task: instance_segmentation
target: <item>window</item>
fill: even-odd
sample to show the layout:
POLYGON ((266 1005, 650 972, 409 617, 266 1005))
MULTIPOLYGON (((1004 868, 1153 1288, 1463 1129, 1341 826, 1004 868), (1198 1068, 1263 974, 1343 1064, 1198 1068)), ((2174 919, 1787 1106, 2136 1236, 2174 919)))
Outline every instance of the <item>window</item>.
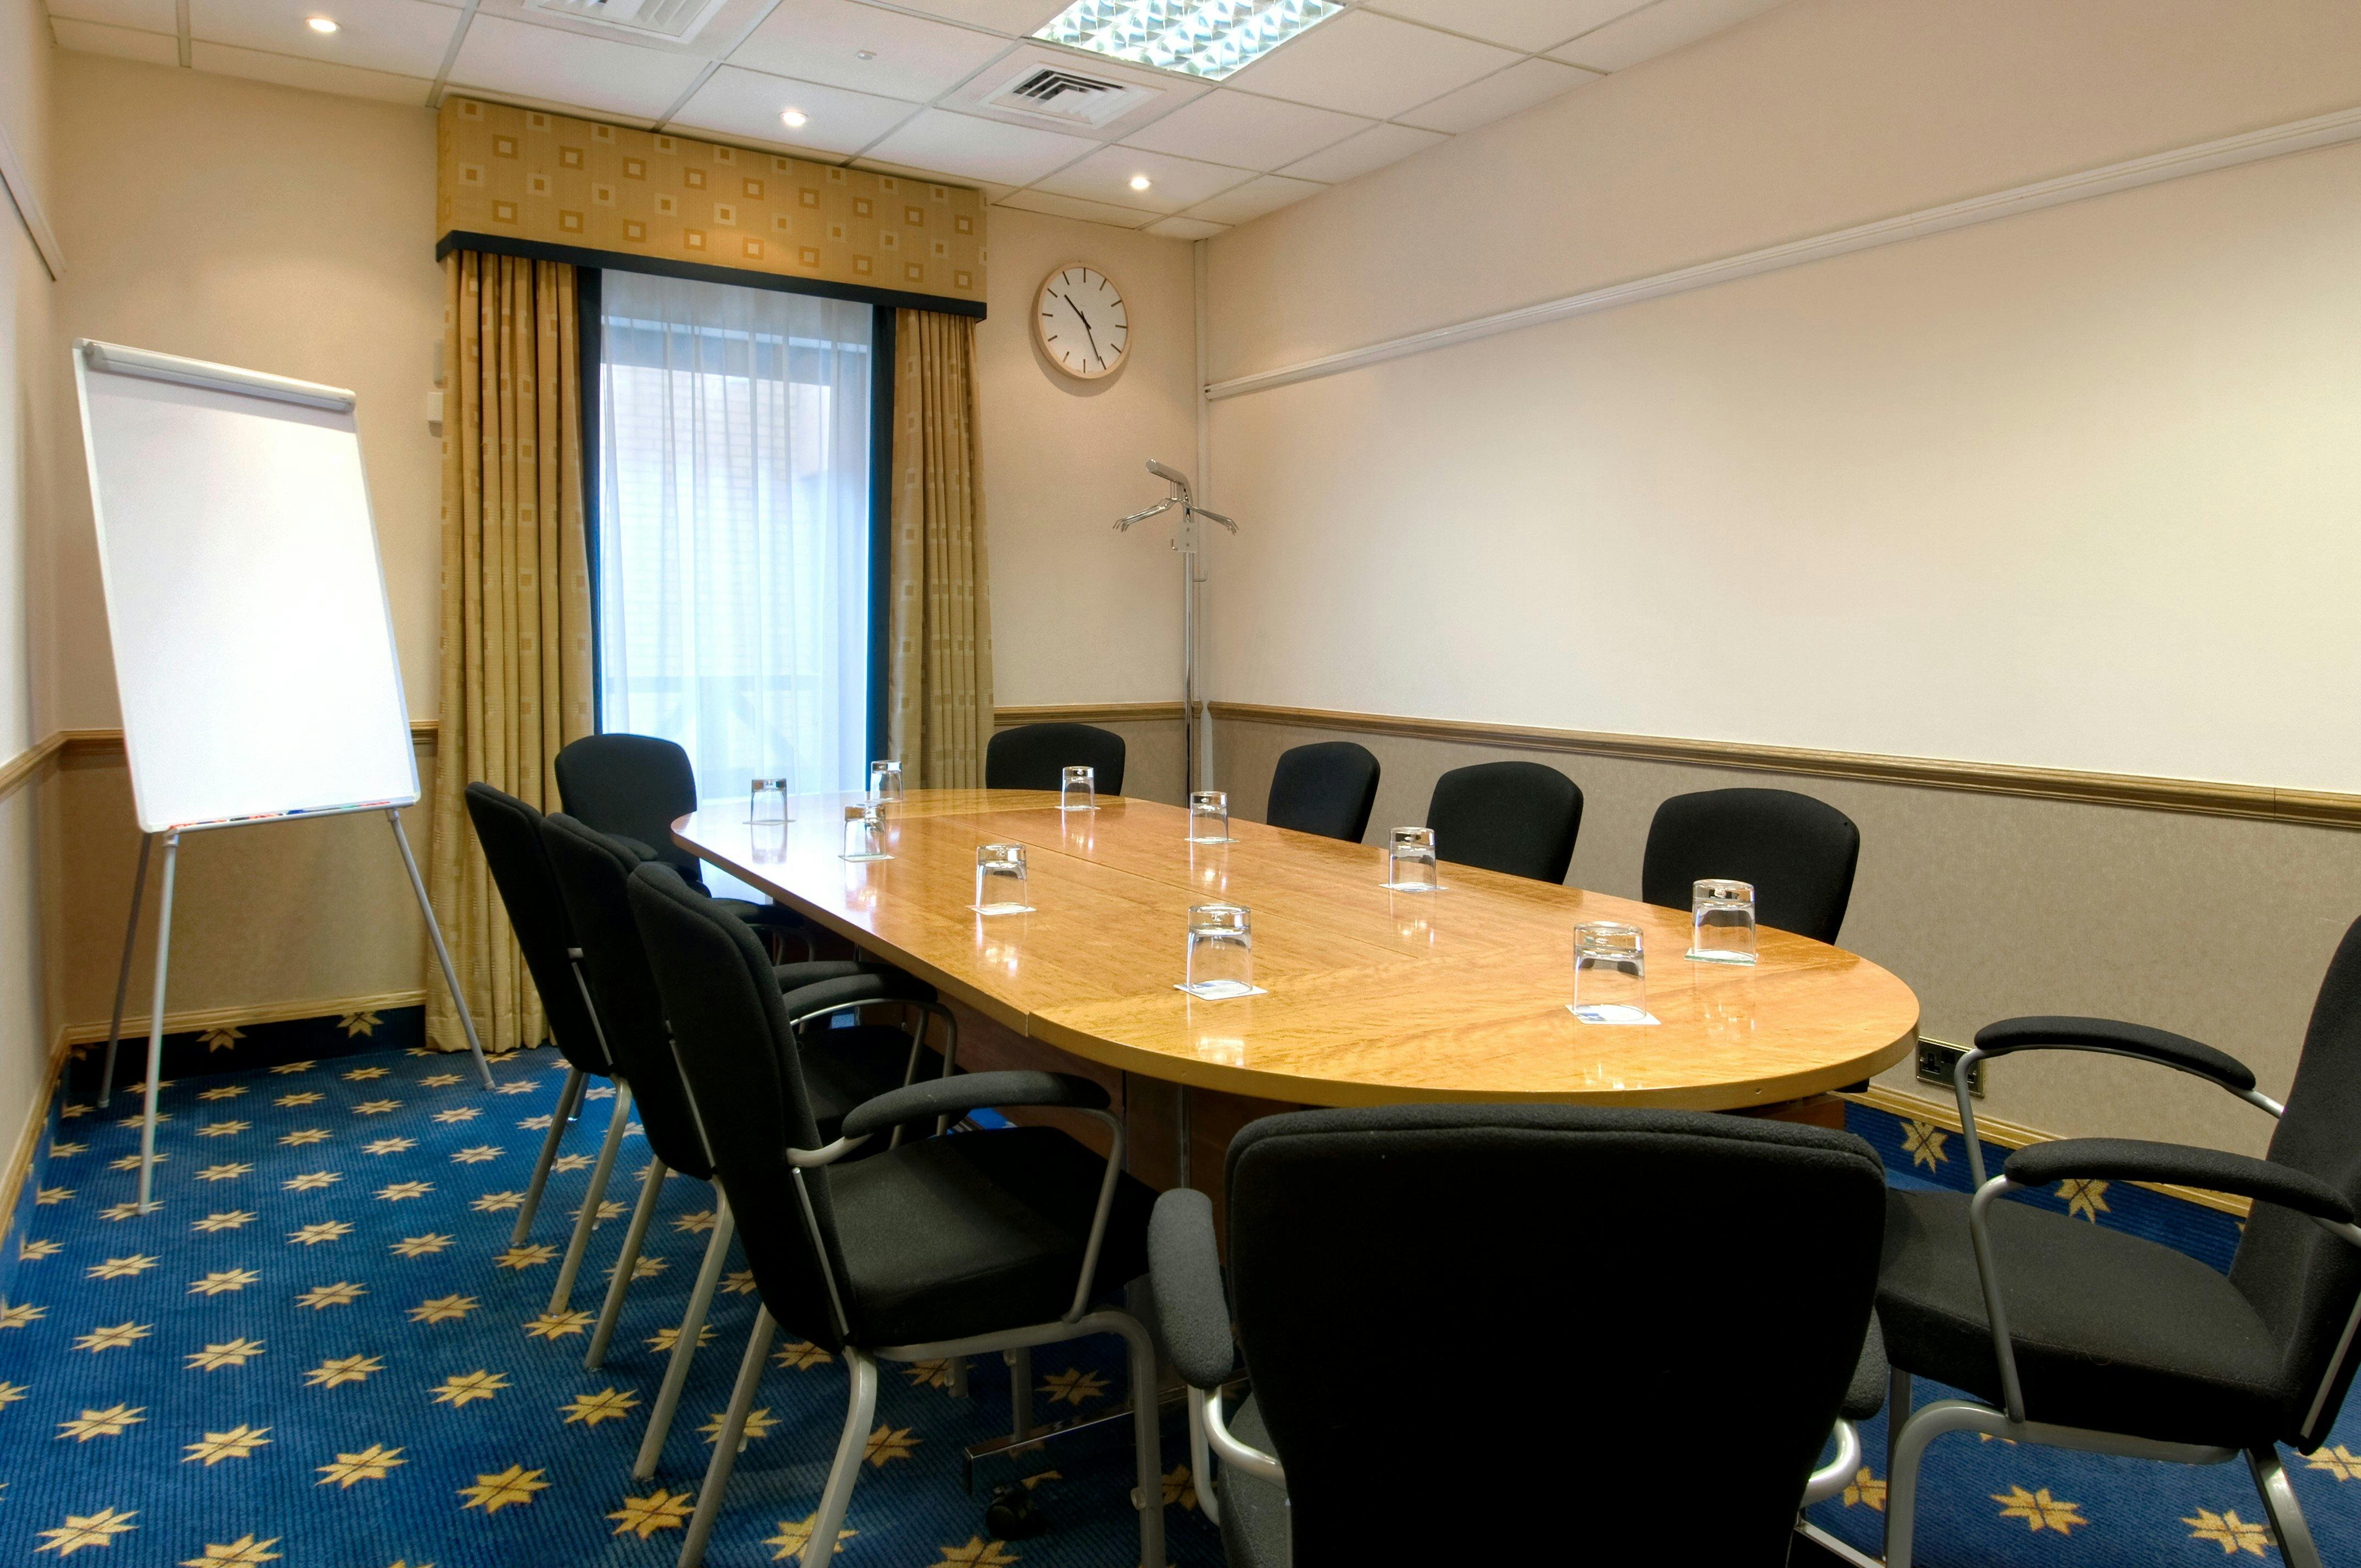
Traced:
POLYGON ((706 800, 742 797, 752 777, 787 777, 794 793, 858 788, 865 778, 873 669, 871 616, 873 307, 793 293, 609 270, 599 279, 596 609, 599 728, 671 738, 687 751, 706 800))

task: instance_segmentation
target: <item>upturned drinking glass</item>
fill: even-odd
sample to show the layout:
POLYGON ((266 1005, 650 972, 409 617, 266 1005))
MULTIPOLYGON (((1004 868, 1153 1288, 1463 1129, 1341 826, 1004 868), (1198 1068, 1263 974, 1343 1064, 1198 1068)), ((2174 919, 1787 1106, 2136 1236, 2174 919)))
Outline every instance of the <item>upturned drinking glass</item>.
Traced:
POLYGON ((1728 879, 1699 879, 1693 883, 1693 936, 1686 957, 1696 960, 1746 965, 1757 963, 1758 939, 1753 886, 1750 883, 1728 879))
POLYGON ((1095 769, 1089 766, 1067 766, 1062 773, 1060 793, 1060 811, 1087 811, 1095 809, 1095 769))
POLYGON ((867 796, 871 802, 881 805, 900 804, 904 798, 902 764, 897 761, 881 760, 870 763, 867 796))
POLYGON ((1229 811, 1226 792, 1208 790, 1191 792, 1189 798, 1190 817, 1190 842, 1199 844, 1223 844, 1234 841, 1229 831, 1229 811))
POLYGON ((1574 993, 1569 1007, 1578 1022, 1601 1025, 1650 1025, 1657 1022, 1647 1009, 1642 932, 1634 926, 1615 922, 1578 923, 1575 928, 1574 993))
POLYGON ((975 912, 983 915, 993 916, 1029 912, 1025 845, 1017 844, 987 844, 977 847, 975 912))
POLYGON ((843 859, 848 861, 878 861, 893 859, 886 848, 884 828, 880 803, 873 802, 845 806, 843 859))
POLYGON ((789 820, 787 803, 787 780, 784 778, 756 778, 751 782, 749 820, 750 825, 783 824, 789 820))
POLYGON ((1387 888, 1399 893, 1430 893, 1439 890, 1435 834, 1431 828, 1407 827, 1393 829, 1389 848, 1387 888))
POLYGON ((1258 993, 1253 977, 1250 911, 1246 907, 1224 903, 1192 906, 1188 913, 1185 992, 1203 1000, 1217 1000, 1258 993))

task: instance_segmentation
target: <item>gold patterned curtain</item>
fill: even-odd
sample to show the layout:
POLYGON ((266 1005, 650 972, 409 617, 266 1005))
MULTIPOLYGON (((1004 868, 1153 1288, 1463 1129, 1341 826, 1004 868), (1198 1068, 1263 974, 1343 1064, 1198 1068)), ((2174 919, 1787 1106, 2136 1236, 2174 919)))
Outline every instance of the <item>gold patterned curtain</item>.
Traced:
POLYGON ((917 787, 973 787, 982 785, 984 749, 994 725, 989 589, 977 427, 975 322, 970 317, 902 309, 895 315, 891 560, 892 598, 888 679, 889 751, 917 787))
MULTIPOLYGON (((430 895, 488 1052, 537 1045, 546 1035, 544 1014, 462 805, 465 784, 481 780, 544 809, 555 809, 555 754, 566 742, 591 732, 591 627, 584 523, 577 276, 573 266, 456 251, 446 258, 445 363, 449 367, 443 448, 441 699, 431 860, 430 895)), ((445 1051, 465 1049, 465 1036, 445 990, 429 988, 429 1041, 445 1051)))

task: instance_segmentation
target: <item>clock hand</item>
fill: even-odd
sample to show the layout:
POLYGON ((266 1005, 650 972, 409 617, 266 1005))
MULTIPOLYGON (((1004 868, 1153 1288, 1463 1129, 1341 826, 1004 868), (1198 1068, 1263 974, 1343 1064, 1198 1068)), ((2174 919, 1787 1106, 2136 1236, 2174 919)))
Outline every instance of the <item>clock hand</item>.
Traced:
POLYGON ((1078 318, 1085 327, 1086 334, 1092 330, 1086 317, 1068 293, 1061 296, 1078 318))

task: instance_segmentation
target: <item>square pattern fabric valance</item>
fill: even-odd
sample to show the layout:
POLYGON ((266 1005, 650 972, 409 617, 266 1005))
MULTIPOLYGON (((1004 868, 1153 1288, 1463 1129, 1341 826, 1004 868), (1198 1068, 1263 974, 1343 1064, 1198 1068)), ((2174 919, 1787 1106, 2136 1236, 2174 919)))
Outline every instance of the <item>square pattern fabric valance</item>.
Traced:
POLYGON ((979 191, 802 160, 792 157, 454 96, 442 104, 438 124, 438 231, 794 277, 981 305, 985 296, 984 203, 979 191))

